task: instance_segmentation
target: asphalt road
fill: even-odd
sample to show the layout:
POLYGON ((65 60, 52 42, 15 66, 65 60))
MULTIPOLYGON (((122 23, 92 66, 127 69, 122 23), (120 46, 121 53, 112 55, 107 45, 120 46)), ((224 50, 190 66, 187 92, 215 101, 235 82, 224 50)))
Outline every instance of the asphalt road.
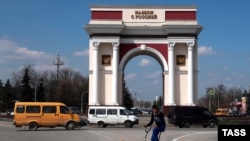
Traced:
MULTIPOLYGON (((143 126, 137 125, 132 128, 126 128, 123 126, 109 126, 106 128, 99 128, 96 126, 88 126, 81 128, 73 130, 67 130, 63 127, 51 128, 40 128, 36 131, 28 131, 28 129, 23 127, 21 128, 17 128, 12 125, 11 126, 11 122, 0 122, 0 141, 25 141, 29 140, 40 141, 95 141, 137 141, 144 140, 146 133, 143 126)), ((168 126, 165 132, 162 133, 160 139, 162 141, 217 141, 217 128, 207 128, 197 127, 185 128, 181 128, 170 126, 168 126)), ((147 141, 150 141, 151 133, 150 131, 147 137, 147 141)))

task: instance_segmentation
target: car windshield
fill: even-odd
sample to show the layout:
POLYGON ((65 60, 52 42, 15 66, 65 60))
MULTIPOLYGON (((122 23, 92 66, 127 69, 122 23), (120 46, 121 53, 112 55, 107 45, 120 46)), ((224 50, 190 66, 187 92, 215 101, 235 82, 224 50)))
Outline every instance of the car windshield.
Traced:
POLYGON ((210 111, 205 111, 203 112, 207 115, 211 115, 209 116, 213 115, 210 111))

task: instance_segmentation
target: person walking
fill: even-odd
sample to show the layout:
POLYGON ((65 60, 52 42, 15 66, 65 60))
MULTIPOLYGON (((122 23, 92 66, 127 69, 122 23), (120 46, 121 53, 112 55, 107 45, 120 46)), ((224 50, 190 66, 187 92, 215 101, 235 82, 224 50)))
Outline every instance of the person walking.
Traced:
POLYGON ((165 131, 166 125, 165 119, 164 118, 164 114, 160 111, 158 106, 157 105, 153 105, 152 108, 151 120, 149 121, 150 122, 143 127, 151 126, 155 121, 155 127, 153 128, 153 132, 151 137, 151 141, 159 141, 159 138, 158 137, 160 132, 161 132, 165 131))

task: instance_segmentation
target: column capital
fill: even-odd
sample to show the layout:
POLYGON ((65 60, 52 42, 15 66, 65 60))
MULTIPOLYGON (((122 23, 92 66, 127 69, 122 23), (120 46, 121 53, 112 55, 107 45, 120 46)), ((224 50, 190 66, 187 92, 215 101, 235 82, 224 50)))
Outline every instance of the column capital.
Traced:
POLYGON ((174 50, 175 42, 169 42, 168 45, 168 49, 169 51, 173 51, 174 50))
POLYGON ((112 46, 114 47, 118 47, 120 43, 118 42, 112 42, 112 46))
POLYGON ((168 42, 169 47, 174 47, 175 46, 175 42, 168 42))
POLYGON ((93 42, 94 49, 98 49, 99 45, 100 45, 100 42, 93 42))
POLYGON ((187 42, 187 46, 190 47, 192 47, 196 44, 193 42, 187 42))
POLYGON ((117 50, 120 43, 118 42, 112 42, 113 50, 117 50))
POLYGON ((194 42, 187 42, 188 50, 192 51, 194 46, 194 42))

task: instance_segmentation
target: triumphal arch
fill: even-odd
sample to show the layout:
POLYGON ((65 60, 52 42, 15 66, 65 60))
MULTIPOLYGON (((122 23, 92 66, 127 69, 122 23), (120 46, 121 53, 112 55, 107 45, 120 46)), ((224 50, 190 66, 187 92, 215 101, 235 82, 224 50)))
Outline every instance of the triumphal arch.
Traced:
POLYGON ((197 6, 129 6, 107 5, 92 5, 90 9, 91 14, 91 18, 88 24, 84 27, 89 36, 89 105, 123 105, 123 89, 124 69, 128 61, 132 58, 138 55, 147 55, 156 59, 160 65, 162 70, 163 84, 163 90, 164 109, 173 105, 196 105, 198 94, 198 81, 197 42, 198 36, 203 27, 197 23, 197 6))

